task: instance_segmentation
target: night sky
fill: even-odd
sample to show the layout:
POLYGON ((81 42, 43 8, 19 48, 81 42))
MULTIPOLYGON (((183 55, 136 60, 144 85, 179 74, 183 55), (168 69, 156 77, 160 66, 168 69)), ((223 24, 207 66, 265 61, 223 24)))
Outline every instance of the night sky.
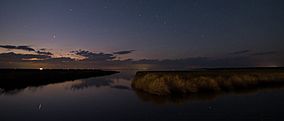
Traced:
POLYGON ((182 69, 206 67, 274 67, 284 66, 284 0, 0 0, 0 68, 7 68, 89 68, 126 69, 182 69))

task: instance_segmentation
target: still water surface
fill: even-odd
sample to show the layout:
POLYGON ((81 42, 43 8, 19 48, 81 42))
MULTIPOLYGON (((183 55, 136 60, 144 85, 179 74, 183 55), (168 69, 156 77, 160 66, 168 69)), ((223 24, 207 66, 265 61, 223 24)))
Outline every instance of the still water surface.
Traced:
POLYGON ((275 89, 266 89, 247 92, 207 95, 193 95, 185 97, 159 97, 138 92, 131 89, 131 82, 136 72, 124 72, 108 76, 91 78, 46 85, 39 87, 31 87, 24 89, 0 93, 0 121, 96 121, 145 121, 168 120, 172 121, 205 120, 232 120, 254 120, 258 121, 273 120, 284 120, 284 89, 279 88, 275 89))

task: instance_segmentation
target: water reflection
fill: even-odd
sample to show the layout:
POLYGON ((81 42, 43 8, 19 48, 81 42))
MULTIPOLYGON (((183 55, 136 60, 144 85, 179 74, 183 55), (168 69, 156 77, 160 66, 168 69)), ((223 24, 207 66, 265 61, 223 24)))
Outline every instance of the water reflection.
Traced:
POLYGON ((270 92, 282 89, 284 89, 284 85, 273 85, 275 86, 271 86, 256 88, 246 89, 230 91, 228 92, 202 93, 196 93, 181 95, 180 94, 176 95, 161 96, 150 94, 137 90, 135 90, 136 95, 143 101, 145 102, 149 102, 154 104, 161 105, 176 104, 180 105, 191 101, 212 101, 216 99, 221 96, 231 95, 240 96, 249 95, 253 95, 264 92, 270 92))
MULTIPOLYGON (((133 77, 133 72, 123 72, 125 73, 121 73, 105 76, 100 76, 84 79, 77 79, 71 80, 63 79, 55 81, 29 81, 25 81, 28 83, 18 83, 6 85, 0 85, 0 96, 1 94, 8 95, 14 95, 19 93, 25 90, 25 89, 32 90, 36 91, 36 89, 49 85, 60 84, 65 84, 66 88, 75 91, 83 90, 89 88, 94 87, 98 88, 103 87, 109 87, 114 89, 125 90, 131 90, 130 84, 133 77)), ((0 82, 4 83, 6 81, 0 81, 0 82)), ((24 81, 26 80, 21 80, 24 81)))
MULTIPOLYGON (((112 71, 88 70, 61 70, 57 69, 53 70, 48 70, 40 71, 32 69, 19 69, 15 70, 11 69, 2 69, 0 75, 0 94, 6 94, 11 95, 16 94, 22 91, 27 88, 36 88, 52 84, 62 83, 76 80, 86 78, 97 77, 115 74, 118 72, 112 71)), ((93 85, 108 85, 108 82, 104 81, 100 81, 96 82, 91 82, 96 84, 90 84, 93 85)), ((83 85, 79 86, 82 87, 83 85)))
POLYGON ((284 98, 284 94, 281 86, 277 87, 262 88, 251 90, 242 90, 234 92, 229 92, 216 94, 194 94, 188 95, 163 97, 159 96, 151 95, 134 90, 132 90, 130 85, 135 73, 123 73, 114 74, 114 75, 69 81, 58 83, 53 83, 37 87, 28 87, 20 91, 21 92, 14 95, 0 95, 0 119, 13 121, 24 120, 44 120, 48 121, 56 119, 71 121, 83 120, 87 121, 100 120, 105 120, 109 121, 116 120, 122 121, 131 120, 161 120, 165 121, 178 120, 177 117, 181 120, 222 120, 225 116, 227 120, 234 119, 251 120, 251 117, 258 119, 263 119, 264 116, 273 117, 273 119, 281 119, 283 113, 281 105, 283 104, 284 98))
MULTIPOLYGON (((53 85, 54 86, 59 85, 63 85, 64 88, 68 90, 77 91, 82 91, 89 88, 103 88, 128 91, 132 90, 131 86, 131 82, 134 77, 135 73, 135 71, 127 71, 121 73, 110 75, 109 76, 95 77, 84 79, 71 80, 71 81, 66 80, 62 82, 50 83, 45 83, 38 85, 31 84, 29 85, 19 85, 15 84, 14 87, 10 87, 8 88, 4 87, 1 85, 0 91, 0 95, 14 95, 19 93, 27 89, 33 92, 35 92, 39 89, 49 85, 53 85)), ((267 91, 273 91, 279 89, 283 89, 284 85, 272 85, 274 86, 269 85, 271 86, 242 90, 236 90, 228 92, 210 93, 197 93, 184 95, 180 95, 160 96, 154 95, 143 92, 137 90, 133 90, 133 93, 143 102, 149 102, 155 104, 162 105, 175 104, 180 105, 193 101, 211 101, 221 96, 230 95, 246 95, 255 94, 267 91)))
POLYGON ((70 88, 70 89, 75 90, 82 90, 90 87, 94 87, 101 88, 99 87, 110 86, 113 82, 114 84, 113 80, 102 78, 90 78, 92 79, 78 80, 78 83, 73 84, 70 88))
POLYGON ((133 75, 132 73, 128 73, 124 72, 125 73, 121 73, 112 75, 105 77, 99 77, 91 78, 87 79, 79 80, 79 83, 77 83, 71 86, 70 89, 76 91, 81 90, 92 87, 100 88, 101 87, 107 87, 115 89, 124 90, 131 90, 131 86, 130 88, 132 77, 133 79, 133 75))
POLYGON ((123 90, 131 90, 131 88, 127 86, 121 85, 115 85, 110 87, 113 88, 123 90))

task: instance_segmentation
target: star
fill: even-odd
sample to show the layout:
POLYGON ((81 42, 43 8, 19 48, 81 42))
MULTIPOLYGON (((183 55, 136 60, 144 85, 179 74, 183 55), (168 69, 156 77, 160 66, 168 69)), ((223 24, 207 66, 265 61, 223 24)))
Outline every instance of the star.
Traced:
POLYGON ((52 37, 52 39, 56 39, 56 34, 53 34, 52 37))

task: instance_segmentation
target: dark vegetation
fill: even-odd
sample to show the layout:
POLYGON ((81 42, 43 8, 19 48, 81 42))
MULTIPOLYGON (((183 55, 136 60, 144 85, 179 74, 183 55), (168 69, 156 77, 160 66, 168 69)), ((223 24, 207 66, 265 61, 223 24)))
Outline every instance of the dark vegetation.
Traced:
POLYGON ((30 69, 0 69, 0 91, 4 92, 8 92, 10 91, 23 89, 27 87, 34 87, 41 86, 53 83, 57 83, 61 82, 68 81, 85 78, 86 78, 109 75, 114 74, 119 72, 113 71, 92 70, 70 69, 67 70, 63 69, 48 69, 44 70, 30 69))
POLYGON ((183 94, 206 93, 231 92, 230 91, 253 89, 260 88, 264 88, 276 86, 284 85, 284 68, 246 68, 244 69, 204 69, 193 71, 149 71, 137 72, 132 84, 133 89, 145 92, 156 95, 164 95, 183 94))

